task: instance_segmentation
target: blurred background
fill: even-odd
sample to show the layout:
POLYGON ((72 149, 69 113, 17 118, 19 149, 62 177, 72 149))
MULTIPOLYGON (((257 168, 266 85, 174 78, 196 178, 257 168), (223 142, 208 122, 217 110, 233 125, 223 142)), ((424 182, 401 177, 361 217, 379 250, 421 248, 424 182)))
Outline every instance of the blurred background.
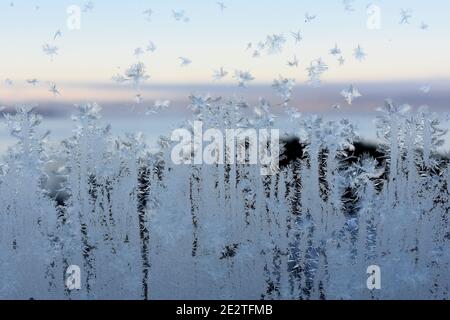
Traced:
MULTIPOLYGON (((372 121, 386 97, 400 103, 407 103, 416 108, 425 104, 438 113, 450 111, 450 44, 448 40, 450 25, 448 17, 450 3, 439 0, 381 0, 375 1, 309 0, 249 1, 223 0, 224 8, 215 0, 122 1, 0 0, 0 105, 10 112, 16 105, 37 104, 39 112, 45 116, 44 126, 52 131, 51 138, 54 142, 70 135, 73 127, 70 118, 76 104, 95 101, 102 106, 105 121, 110 122, 115 134, 142 131, 153 144, 159 135, 167 134, 191 114, 187 107, 189 94, 208 94, 226 97, 242 97, 256 104, 260 96, 270 100, 278 117, 277 125, 284 128, 286 124, 279 106, 280 100, 271 89, 272 81, 280 76, 297 80, 290 103, 305 113, 319 113, 330 118, 348 117, 358 124, 364 139, 375 139, 375 128, 372 121), (113 76, 124 71, 137 60, 143 62, 150 77, 139 89, 112 81, 113 76), (252 56, 257 43, 265 40, 268 34, 283 34, 287 40, 280 54, 252 56), (308 86, 306 69, 312 60, 320 58, 330 67, 323 75, 321 87, 308 86), (248 70, 255 79, 245 88, 239 88, 233 76, 234 70, 248 70), (363 95, 350 106, 339 93, 352 83, 363 95), (145 110, 157 100, 171 100, 171 107, 157 114, 145 115, 145 110), (75 4, 80 10, 79 29, 68 28, 67 21, 73 16, 66 10, 75 4), (52 59, 42 51, 43 44, 57 46, 58 54, 52 59), (229 73, 222 81, 213 81, 212 73, 222 67, 229 73), (367 54, 366 60, 359 61, 353 57, 354 50, 359 44, 367 54), (341 66, 330 50, 336 45, 341 49, 345 64, 341 66), (374 6, 379 9, 376 29, 367 25, 374 17, 369 9, 374 6), (176 21, 172 10, 183 13, 190 21, 176 21), (181 68, 179 57, 187 57, 193 62, 181 68), (290 33, 299 31, 302 36, 300 43, 296 43, 290 33), (61 94, 57 96, 48 90, 52 82, 61 94), (299 61, 298 67, 287 66, 295 55, 299 61), (151 40, 157 48, 154 52, 145 50, 151 40), (401 23, 403 10, 408 13, 407 23, 401 23), (35 86, 26 81, 32 78, 39 81, 35 86), (136 102, 136 93, 141 95, 143 101, 136 102), (305 15, 317 17, 306 22, 305 15), (144 50, 142 54, 134 54, 137 48, 144 50), (337 111, 333 105, 341 105, 337 111)), ((0 125, 0 151, 13 143, 2 119, 0 125)))

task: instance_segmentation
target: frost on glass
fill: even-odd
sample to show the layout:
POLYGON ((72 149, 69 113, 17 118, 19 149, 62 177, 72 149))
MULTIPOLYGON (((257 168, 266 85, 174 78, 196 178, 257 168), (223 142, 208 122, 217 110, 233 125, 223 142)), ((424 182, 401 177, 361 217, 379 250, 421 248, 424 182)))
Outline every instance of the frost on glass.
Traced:
MULTIPOLYGON (((175 165, 170 158, 174 143, 167 137, 160 137, 158 150, 149 149, 142 134, 112 135, 110 126, 101 119, 101 107, 94 103, 78 106, 73 118, 73 135, 55 145, 47 142, 48 135, 33 107, 21 106, 14 112, 6 114, 6 123, 15 142, 3 156, 0 165, 0 297, 10 299, 162 299, 449 299, 450 233, 448 219, 450 188, 450 166, 441 149, 447 134, 441 122, 446 118, 427 107, 414 108, 389 101, 381 108, 376 121, 379 141, 376 152, 358 152, 358 135, 355 126, 347 119, 328 121, 319 116, 307 116, 288 106, 293 82, 281 77, 272 86, 295 127, 295 146, 300 156, 288 160, 285 156, 286 145, 280 147, 281 163, 278 173, 262 177, 259 165, 245 165, 232 160, 219 165, 175 165), (65 271, 69 265, 78 265, 82 271, 81 290, 70 291, 65 286, 65 271), (382 274, 382 290, 367 290, 367 268, 370 264, 380 266, 382 274)), ((241 99, 218 98, 208 95, 191 95, 189 107, 193 118, 182 126, 193 133, 193 121, 202 121, 205 131, 210 128, 272 128, 274 121, 270 103, 263 99, 253 106, 241 99)), ((137 85, 147 77, 143 65, 135 64, 124 73, 123 79, 137 85)), ((309 69, 312 82, 317 81, 327 66, 318 59, 309 69)), ((236 72, 236 79, 242 84, 252 79, 247 72, 236 72)), ((228 145, 224 150, 225 160, 236 159, 237 154, 228 145)), ((155 102, 155 109, 165 108, 169 101, 155 102)), ((236 150, 246 148, 245 143, 237 142, 236 150)), ((190 157, 192 149, 186 149, 186 157, 190 157)))

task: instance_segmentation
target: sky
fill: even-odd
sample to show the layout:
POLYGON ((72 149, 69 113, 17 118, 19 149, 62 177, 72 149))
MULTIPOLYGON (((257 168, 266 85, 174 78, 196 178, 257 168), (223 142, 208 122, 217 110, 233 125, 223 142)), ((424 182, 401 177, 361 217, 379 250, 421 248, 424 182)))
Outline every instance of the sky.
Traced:
POLYGON ((322 78, 325 83, 387 82, 398 81, 438 82, 450 80, 450 44, 448 40, 450 29, 450 3, 442 0, 402 0, 354 1, 355 12, 346 12, 341 0, 261 0, 257 1, 223 0, 227 7, 222 13, 215 0, 134 0, 122 1, 94 0, 94 10, 81 13, 80 30, 68 30, 67 25, 67 8, 71 5, 84 6, 88 1, 46 0, 0 0, 0 101, 35 100, 50 99, 51 95, 46 88, 32 88, 25 83, 25 79, 35 78, 56 83, 66 95, 57 99, 73 99, 85 95, 102 98, 121 99, 123 90, 115 90, 111 77, 118 72, 122 72, 137 60, 133 53, 137 47, 145 48, 150 40, 158 47, 154 53, 145 53, 141 58, 150 77, 146 85, 180 85, 217 84, 212 79, 212 71, 223 66, 230 74, 220 84, 236 84, 231 75, 237 69, 248 70, 255 78, 254 84, 268 84, 280 75, 295 78, 298 84, 307 81, 306 68, 312 60, 321 57, 330 68, 322 78), (282 53, 253 58, 250 51, 246 51, 247 43, 263 41, 268 34, 283 34, 287 41, 282 53), (380 30, 370 30, 367 26, 367 7, 370 3, 380 7, 380 30), (59 47, 59 53, 53 61, 42 52, 43 43, 53 44, 59 47), (342 67, 328 52, 336 44, 342 49, 346 64, 342 67), (362 62, 353 59, 352 52, 359 43, 369 56, 362 62), (184 10, 191 21, 187 23, 173 20, 171 10, 184 10), (411 24, 399 24, 401 9, 412 9, 411 24), (295 44, 289 33, 300 29, 304 40, 299 44, 295 44), (296 54, 301 63, 298 68, 287 67, 287 62, 296 54), (193 60, 188 67, 181 68, 178 59, 181 55, 193 60), (148 9, 153 9, 152 21, 147 21, 143 12, 148 9), (318 17, 307 24, 304 17, 307 12, 318 17), (429 25, 429 30, 423 31, 419 27, 422 21, 429 25), (59 28, 63 35, 54 41, 53 36, 59 28), (2 79, 12 79, 12 87, 4 84, 2 79), (100 91, 98 84, 104 85, 100 91))

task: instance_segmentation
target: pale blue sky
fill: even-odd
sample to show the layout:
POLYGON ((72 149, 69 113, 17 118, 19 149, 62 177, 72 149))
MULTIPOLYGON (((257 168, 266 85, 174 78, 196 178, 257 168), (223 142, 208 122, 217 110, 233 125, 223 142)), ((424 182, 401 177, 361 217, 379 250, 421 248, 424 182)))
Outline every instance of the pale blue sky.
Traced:
POLYGON ((450 22, 448 15, 450 3, 440 0, 401 0, 355 1, 355 12, 345 12, 341 0, 261 0, 257 1, 223 0, 227 7, 222 15, 215 0, 132 0, 126 1, 94 0, 94 11, 82 14, 81 31, 69 31, 66 27, 66 8, 73 4, 82 6, 88 1, 64 0, 14 0, 14 7, 10 7, 10 0, 0 0, 0 79, 9 78, 19 84, 29 77, 61 83, 109 82, 120 66, 122 71, 136 60, 132 53, 136 47, 145 47, 150 39, 159 47, 154 54, 147 54, 142 56, 151 77, 148 83, 211 83, 212 70, 223 66, 231 73, 224 82, 233 82, 231 75, 234 69, 247 69, 256 77, 255 83, 269 83, 280 74, 286 77, 294 77, 300 83, 306 80, 306 68, 311 60, 322 57, 330 67, 322 80, 330 82, 445 79, 450 78, 450 46, 449 42, 450 22), (282 54, 254 59, 245 49, 247 43, 264 40, 267 34, 282 33, 289 39, 282 54), (381 6, 381 30, 373 31, 366 28, 366 6, 371 3, 381 6), (60 54, 52 61, 42 53, 42 45, 47 42, 56 44, 60 49, 60 54), (339 67, 335 59, 328 53, 335 43, 339 45, 347 62, 344 67, 339 67), (170 14, 172 9, 185 10, 191 21, 187 23, 175 21, 170 14), (353 50, 359 43, 369 55, 362 64, 352 57, 353 50), (410 25, 399 25, 401 8, 414 10, 410 25), (299 45, 295 45, 288 32, 301 29, 305 40, 299 45), (179 68, 178 56, 188 56, 193 62, 188 68, 179 68), (296 54, 300 60, 300 68, 289 68, 285 63, 296 54), (142 11, 150 8, 154 11, 152 22, 146 21, 142 11), (306 12, 317 15, 316 20, 305 24, 304 16, 306 12), (431 26, 429 31, 421 31, 419 26, 422 20, 431 26), (60 28, 63 34, 62 38, 53 41, 53 35, 60 28))

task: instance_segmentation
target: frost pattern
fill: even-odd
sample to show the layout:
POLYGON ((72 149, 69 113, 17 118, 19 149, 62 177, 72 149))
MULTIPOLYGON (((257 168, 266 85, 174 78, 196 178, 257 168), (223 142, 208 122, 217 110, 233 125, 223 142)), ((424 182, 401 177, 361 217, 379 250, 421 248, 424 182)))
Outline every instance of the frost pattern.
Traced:
MULTIPOLYGON (((448 216, 450 208, 450 168, 448 159, 437 153, 446 133, 439 122, 445 118, 422 106, 414 113, 411 107, 388 101, 379 111, 377 126, 381 141, 375 154, 358 154, 356 129, 349 120, 327 121, 318 116, 303 116, 297 112, 290 113, 297 129, 296 150, 302 155, 282 165, 277 175, 261 177, 258 165, 174 165, 170 159, 172 143, 168 137, 160 137, 158 152, 151 152, 139 133, 114 138, 101 118, 101 108, 96 104, 81 105, 74 117, 73 136, 55 147, 47 143, 47 133, 41 129, 41 118, 29 107, 18 107, 15 113, 6 115, 7 125, 16 142, 3 157, 0 166, 0 298, 15 299, 162 299, 449 299, 450 234, 448 216), (64 289, 64 270, 74 263, 83 269, 82 291, 71 291, 64 289), (366 287, 367 267, 373 264, 381 266, 383 290, 368 291, 366 287)), ((271 128, 274 116, 266 99, 250 109, 245 101, 204 96, 190 96, 194 120, 202 120, 206 128, 271 128)), ((137 65, 126 72, 127 80, 138 82, 146 73, 137 65)), ((290 82, 280 79, 275 85, 281 96, 288 99, 290 82)), ((229 158, 237 157, 227 148, 224 155, 229 158)), ((193 129, 189 121, 184 127, 193 129)))

